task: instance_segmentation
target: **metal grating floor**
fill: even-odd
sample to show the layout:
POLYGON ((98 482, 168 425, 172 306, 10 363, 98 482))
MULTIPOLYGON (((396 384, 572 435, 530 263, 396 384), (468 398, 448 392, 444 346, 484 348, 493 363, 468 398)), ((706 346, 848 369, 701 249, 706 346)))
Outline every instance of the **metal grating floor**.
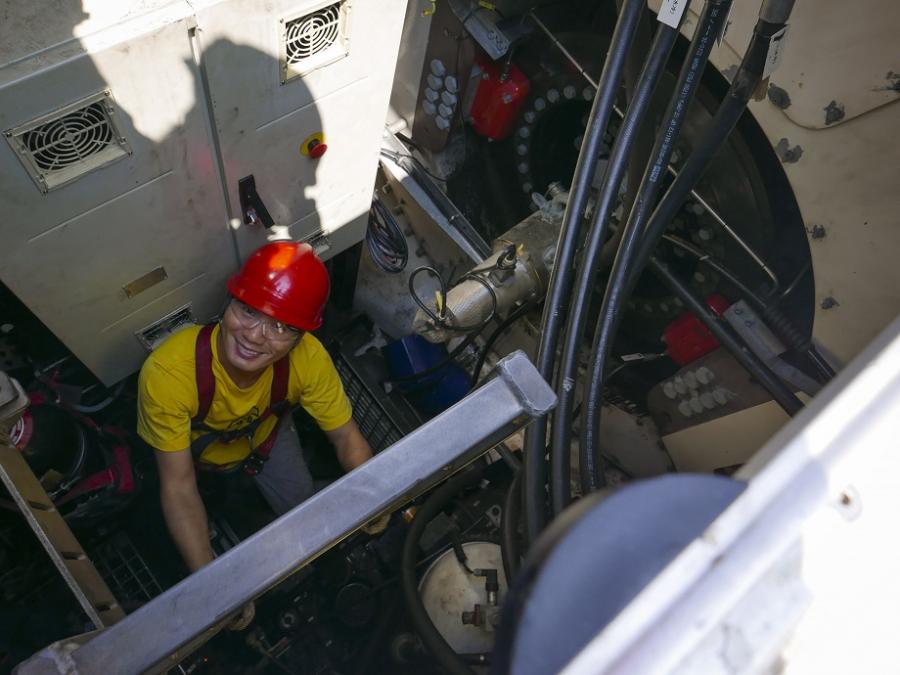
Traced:
POLYGON ((402 438, 402 434, 385 409, 369 390, 362 379, 345 357, 339 353, 332 356, 333 360, 353 407, 353 417, 359 427, 361 432, 367 439, 374 452, 379 452, 402 438))
POLYGON ((96 550, 90 556, 99 572, 108 585, 113 595, 123 607, 142 605, 162 592, 162 588, 137 550, 125 533, 120 532, 96 550))

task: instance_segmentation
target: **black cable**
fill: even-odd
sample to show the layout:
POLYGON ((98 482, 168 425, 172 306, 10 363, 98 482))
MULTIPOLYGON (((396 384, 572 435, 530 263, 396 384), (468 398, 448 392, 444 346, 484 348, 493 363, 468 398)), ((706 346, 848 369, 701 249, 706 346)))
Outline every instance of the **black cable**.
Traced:
MULTIPOLYGON (((558 336, 566 316, 566 303, 570 294, 575 253, 579 241, 582 221, 596 167, 596 163, 617 95, 626 59, 638 24, 646 4, 644 0, 626 0, 618 18, 604 65, 575 169, 557 244, 557 252, 545 301, 536 365, 541 376, 552 385, 554 381, 554 361, 556 356, 558 336)), ((535 541, 547 520, 545 505, 546 467, 544 458, 547 423, 545 416, 533 422, 525 431, 523 496, 528 541, 535 541)))
POLYGON ((366 232, 366 241, 370 256, 377 266, 383 271, 390 274, 398 274, 404 270, 408 261, 408 246, 406 238, 392 213, 375 197, 372 202, 369 220, 366 232))
POLYGON ((607 359, 610 353, 626 295, 634 256, 664 178, 671 154, 684 122, 688 108, 699 86, 711 50, 718 36, 724 29, 732 0, 707 0, 677 80, 674 94, 667 108, 636 198, 624 228, 624 233, 612 268, 595 330, 588 370, 589 380, 584 392, 585 410, 582 427, 581 458, 582 487, 585 493, 595 490, 603 485, 603 475, 600 467, 599 428, 602 406, 602 391, 607 359))
MULTIPOLYGON (((557 407, 552 413, 551 476, 551 501, 554 515, 560 513, 570 502, 570 463, 573 413, 578 360, 599 263, 601 250, 608 236, 610 215, 627 171, 633 148, 656 89, 678 35, 677 29, 661 24, 655 36, 635 91, 621 125, 612 150, 597 200, 573 296, 575 300, 566 325, 556 393, 558 398, 557 407)), ((581 461, 591 463, 581 452, 581 461)))
POLYGON ((761 311, 768 307, 768 302, 751 289, 729 268, 723 263, 704 250, 681 238, 670 234, 663 234, 662 239, 691 254, 700 262, 716 272, 730 283, 752 304, 761 311))
POLYGON ((629 276, 631 287, 635 283, 665 229, 681 208, 693 188, 746 109, 747 104, 760 82, 772 37, 782 29, 784 24, 771 24, 760 19, 756 26, 750 43, 723 102, 671 185, 648 221, 629 276))
POLYGON ((488 292, 491 298, 492 306, 488 316, 472 326, 455 325, 447 321, 444 315, 447 309, 447 301, 448 297, 445 283, 437 270, 429 266, 422 266, 413 271, 408 280, 408 287, 410 295, 419 308, 438 326, 446 330, 461 332, 481 331, 496 315, 499 303, 496 293, 490 283, 479 275, 490 271, 490 269, 478 270, 467 274, 460 278, 457 284, 466 280, 474 281, 482 285, 488 292), (441 309, 440 315, 437 314, 421 300, 415 290, 414 283, 417 276, 423 271, 427 271, 437 277, 440 283, 441 309))
POLYGON ((471 345, 480 333, 481 329, 474 331, 468 335, 442 360, 438 363, 424 370, 409 375, 383 380, 382 384, 390 383, 394 384, 413 381, 426 377, 435 373, 447 366, 466 348, 471 345))
POLYGON ((532 303, 524 303, 508 315, 488 337, 480 353, 479 357, 472 374, 471 385, 476 386, 485 363, 488 354, 496 341, 504 331, 516 321, 536 306, 532 303))
POLYGON ((671 289, 682 301, 688 310, 698 317, 716 338, 755 379, 770 393, 775 401, 791 416, 797 414, 804 406, 791 389, 753 352, 748 348, 725 320, 710 309, 701 298, 697 296, 691 288, 671 271, 667 264, 651 256, 649 263, 651 268, 671 289))
POLYGON ((434 311, 423 302, 415 291, 414 282, 416 277, 424 271, 431 272, 433 276, 437 277, 440 285, 440 293, 442 301, 442 306, 446 307, 444 301, 446 298, 446 287, 442 277, 438 271, 432 267, 428 266, 421 266, 412 272, 408 280, 408 286, 409 292, 413 300, 426 315, 437 325, 443 325, 444 318, 434 313, 434 311))
POLYGON ((410 618, 417 633, 442 668, 452 675, 473 675, 473 671, 462 661, 435 627, 423 605, 418 589, 416 569, 419 541, 424 530, 434 517, 461 491, 476 484, 482 478, 481 466, 468 469, 452 477, 433 492, 418 510, 409 530, 403 547, 401 577, 402 587, 410 618))

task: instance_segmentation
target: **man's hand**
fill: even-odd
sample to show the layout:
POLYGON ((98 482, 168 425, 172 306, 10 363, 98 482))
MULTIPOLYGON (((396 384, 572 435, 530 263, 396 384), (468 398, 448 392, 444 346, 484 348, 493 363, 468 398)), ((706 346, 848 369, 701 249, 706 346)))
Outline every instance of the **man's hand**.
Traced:
POLYGON ((361 434, 355 421, 352 419, 345 424, 333 430, 324 432, 335 448, 338 461, 345 471, 350 471, 366 461, 372 457, 372 451, 365 437, 361 434))
POLYGON ((244 606, 239 614, 235 616, 231 623, 227 626, 228 630, 235 631, 242 631, 248 627, 255 617, 255 605, 253 601, 250 601, 244 606))

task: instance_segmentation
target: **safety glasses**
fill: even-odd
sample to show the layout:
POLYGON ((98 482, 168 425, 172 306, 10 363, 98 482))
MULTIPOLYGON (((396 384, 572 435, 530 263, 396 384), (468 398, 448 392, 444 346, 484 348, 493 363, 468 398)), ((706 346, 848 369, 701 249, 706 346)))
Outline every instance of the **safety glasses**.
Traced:
POLYGON ((302 336, 303 330, 280 322, 237 300, 232 300, 230 307, 233 314, 243 328, 249 330, 262 324, 262 333, 266 338, 275 342, 287 342, 295 340, 302 336))

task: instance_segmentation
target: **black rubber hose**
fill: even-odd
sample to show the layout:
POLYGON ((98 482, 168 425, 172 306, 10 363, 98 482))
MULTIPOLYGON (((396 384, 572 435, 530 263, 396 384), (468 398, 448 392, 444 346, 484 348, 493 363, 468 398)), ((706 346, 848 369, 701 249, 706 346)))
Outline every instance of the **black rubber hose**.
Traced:
POLYGON ((501 556, 508 587, 511 585, 519 567, 521 555, 517 530, 521 514, 521 497, 522 471, 517 471, 507 491, 501 516, 501 556))
POLYGON ((725 320, 711 310, 699 296, 683 281, 677 277, 665 263, 651 256, 649 263, 654 273, 669 286, 675 295, 681 299, 687 309, 698 317, 716 338, 761 385, 770 393, 775 401, 792 417, 805 407, 791 389, 754 353, 748 348, 725 320))
MULTIPOLYGON (((648 9, 642 15, 624 70, 624 79, 626 98, 625 110, 630 105, 640 80, 644 67, 645 56, 650 53, 653 34, 651 26, 656 23, 656 18, 648 9)), ((646 117, 644 123, 640 125, 629 158, 626 183, 626 189, 621 202, 626 205, 632 204, 640 184, 644 168, 649 158, 654 140, 654 120, 646 117)), ((599 269, 606 269, 611 264, 618 246, 621 230, 617 230, 604 245, 599 255, 599 269)), ((617 6, 621 8, 622 0, 617 0, 617 6)))
MULTIPOLYGON (((551 479, 551 499, 554 516, 567 507, 570 501, 570 455, 575 397, 575 382, 578 366, 578 360, 599 263, 600 253, 609 234, 609 219, 627 170, 638 135, 658 84, 678 35, 678 30, 660 23, 633 97, 621 125, 611 153, 599 192, 573 295, 575 300, 570 310, 564 335, 557 390, 558 402, 552 416, 552 441, 550 457, 551 479)), ((581 461, 589 464, 593 461, 582 454, 581 461)))
MULTIPOLYGON (((536 366, 542 376, 552 387, 558 336, 566 315, 566 302, 570 292, 574 257, 579 241, 580 227, 596 168, 596 162, 618 92, 624 66, 638 23, 645 8, 645 0, 626 0, 617 22, 594 100, 589 121, 576 165, 569 196, 558 240, 556 256, 545 301, 536 366)), ((523 496, 528 540, 533 542, 548 521, 545 506, 546 467, 544 459, 547 427, 546 416, 534 421, 525 432, 523 478, 523 496)))
POLYGON ((783 24, 772 24, 759 20, 755 28, 751 41, 725 98, 712 120, 648 221, 629 276, 629 284, 633 286, 654 250, 662 234, 683 205, 688 196, 745 111, 747 104, 760 82, 772 37, 783 28, 783 24))
POLYGON ((405 540, 402 557, 401 578, 403 592, 410 618, 416 632, 442 668, 452 675, 474 675, 474 671, 470 669, 454 651, 435 627, 423 605, 418 589, 416 569, 419 541, 425 528, 449 502, 456 495, 463 490, 476 484, 481 478, 483 472, 481 465, 467 469, 452 477, 434 491, 418 510, 405 540))
POLYGON ((585 388, 581 451, 582 463, 581 471, 582 485, 585 492, 596 490, 603 484, 598 441, 602 404, 604 374, 626 295, 631 266, 646 223, 652 212, 675 142, 681 130, 690 104, 699 86, 711 50, 725 26, 732 0, 707 0, 677 80, 674 94, 665 112, 641 186, 624 228, 624 234, 612 268, 595 330, 588 370, 588 384, 585 388))
POLYGON ((424 370, 408 375, 383 380, 381 384, 393 383, 395 384, 414 381, 428 376, 434 374, 448 365, 470 345, 471 345, 483 329, 483 328, 472 332, 463 339, 446 357, 436 364, 424 370))

